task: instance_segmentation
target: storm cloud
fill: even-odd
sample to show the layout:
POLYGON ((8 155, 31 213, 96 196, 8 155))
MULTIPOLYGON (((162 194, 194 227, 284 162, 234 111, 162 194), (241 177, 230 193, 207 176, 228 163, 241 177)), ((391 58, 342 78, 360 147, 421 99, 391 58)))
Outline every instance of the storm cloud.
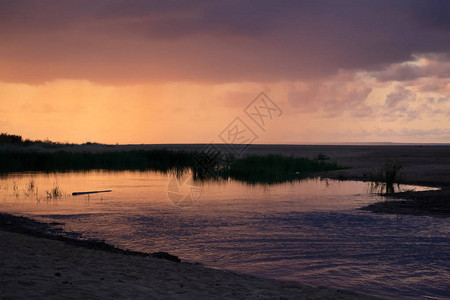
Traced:
MULTIPOLYGON (((126 83, 167 81, 226 82, 250 81, 257 82, 290 81, 333 76, 341 70, 355 70, 381 72, 390 66, 414 59, 414 55, 441 55, 444 61, 449 61, 450 43, 450 2, 445 0, 401 1, 330 1, 91 1, 20 1, 0 1, 0 81, 13 82, 39 83, 56 79, 83 79, 96 82, 126 83)), ((391 72, 378 74, 381 81, 394 78, 407 79, 428 74, 428 70, 398 67, 391 72)))

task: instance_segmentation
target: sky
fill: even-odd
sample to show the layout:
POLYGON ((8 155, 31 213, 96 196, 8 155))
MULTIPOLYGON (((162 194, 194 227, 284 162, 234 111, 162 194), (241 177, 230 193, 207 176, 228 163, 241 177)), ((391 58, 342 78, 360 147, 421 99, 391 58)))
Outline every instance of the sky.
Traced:
POLYGON ((275 144, 396 142, 401 143, 450 143, 450 0, 397 1, 373 0, 259 1, 164 1, 142 0, 118 1, 0 0, 0 132, 18 134, 31 139, 48 139, 60 142, 98 142, 115 144, 241 142, 247 138, 229 140, 232 133, 251 132, 250 142, 275 144))

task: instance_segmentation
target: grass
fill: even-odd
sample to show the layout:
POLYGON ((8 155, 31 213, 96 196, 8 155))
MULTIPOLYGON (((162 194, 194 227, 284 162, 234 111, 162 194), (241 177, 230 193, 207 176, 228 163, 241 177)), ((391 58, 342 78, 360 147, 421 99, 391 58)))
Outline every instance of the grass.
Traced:
POLYGON ((47 172, 60 171, 101 169, 106 170, 152 170, 166 172, 175 170, 180 171, 188 169, 192 169, 196 179, 214 179, 229 178, 252 183, 272 183, 290 181, 310 176, 314 172, 342 169, 336 163, 325 161, 320 155, 315 159, 278 155, 268 155, 260 156, 254 155, 243 158, 236 158, 231 155, 221 155, 219 159, 210 159, 197 152, 162 150, 141 150, 98 152, 74 152, 62 151, 50 152, 11 150, 5 149, 0 151, 0 172, 41 171, 47 172), (204 163, 208 162, 206 169, 204 163), (197 160, 201 157, 202 161, 197 160))
MULTIPOLYGON (((47 140, 43 141, 37 140, 24 140, 21 136, 4 133, 0 133, 0 146, 7 145, 20 146, 15 148, 7 147, 0 149, 0 173, 31 171, 42 171, 47 172, 79 170, 152 170, 164 172, 175 171, 179 172, 188 169, 192 170, 196 179, 214 179, 229 178, 249 182, 274 183, 294 180, 306 177, 315 172, 342 169, 336 163, 328 161, 329 157, 322 153, 318 154, 315 159, 282 156, 282 155, 249 156, 238 159, 231 154, 213 153, 214 157, 209 156, 202 152, 173 151, 164 149, 152 150, 111 151, 97 152, 74 152, 61 150, 52 152, 48 151, 39 151, 27 146, 37 146, 43 148, 50 148, 54 150, 67 146, 74 146, 75 144, 65 144, 57 143, 47 140)), ((95 143, 85 143, 85 145, 99 145, 95 143)), ((34 182, 28 188, 32 190, 34 182)))
POLYGON ((61 197, 65 194, 64 193, 60 188, 58 184, 55 184, 53 188, 49 191, 47 191, 47 198, 54 198, 56 199, 61 197))
POLYGON ((394 193, 394 184, 399 184, 401 175, 400 171, 402 166, 398 161, 392 160, 387 160, 379 170, 373 171, 369 174, 370 180, 372 181, 375 188, 381 187, 381 190, 385 190, 385 193, 394 193))
POLYGON ((136 150, 116 152, 101 152, 97 153, 89 152, 70 152, 66 151, 48 152, 32 151, 10 150, 0 150, 0 172, 40 171, 57 171, 80 170, 105 169, 106 170, 148 170, 167 171, 176 168, 185 168, 190 167, 193 163, 193 153, 181 151, 176 152, 167 150, 136 150))
POLYGON ((230 165, 228 170, 224 174, 234 179, 259 183, 273 183, 296 180, 297 179, 308 177, 315 172, 326 171, 341 169, 335 162, 326 162, 322 160, 311 160, 306 158, 269 154, 271 155, 260 156, 254 155, 233 161, 230 165))
POLYGON ((325 160, 329 160, 330 158, 324 154, 323 153, 319 153, 316 158, 316 160, 320 160, 321 161, 325 160))
POLYGON ((33 192, 36 186, 33 178, 31 178, 28 183, 27 185, 27 189, 29 192, 33 192))
POLYGON ((199 179, 225 179, 229 178, 250 183, 278 183, 296 180, 309 177, 316 172, 343 169, 334 162, 326 162, 317 158, 312 160, 307 158, 271 154, 263 156, 257 155, 252 155, 238 159, 227 157, 211 166, 207 169, 197 166, 193 167, 194 178, 199 179))

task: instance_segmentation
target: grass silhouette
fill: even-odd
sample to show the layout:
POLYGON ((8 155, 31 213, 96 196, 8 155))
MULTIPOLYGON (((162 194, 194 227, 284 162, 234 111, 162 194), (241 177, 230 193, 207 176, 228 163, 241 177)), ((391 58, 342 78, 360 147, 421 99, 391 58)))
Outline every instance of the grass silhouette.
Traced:
POLYGON ((254 155, 241 158, 236 158, 223 155, 227 159, 215 160, 209 165, 207 170, 198 163, 199 152, 191 151, 175 151, 163 149, 151 150, 109 151, 102 152, 36 151, 30 151, 3 149, 0 153, 0 172, 42 171, 46 172, 88 170, 151 170, 165 172, 192 169, 196 179, 213 179, 230 178, 242 181, 257 183, 272 183, 290 181, 306 177, 315 172, 342 169, 334 162, 327 162, 323 160, 277 155, 266 155, 262 156, 254 155))

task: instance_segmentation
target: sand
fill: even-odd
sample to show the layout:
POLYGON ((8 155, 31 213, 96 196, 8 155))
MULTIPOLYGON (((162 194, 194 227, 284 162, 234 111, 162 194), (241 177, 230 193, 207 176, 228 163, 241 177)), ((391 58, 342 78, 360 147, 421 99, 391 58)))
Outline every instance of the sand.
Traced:
POLYGON ((179 263, 157 258, 114 253, 72 246, 60 241, 36 237, 14 232, 0 230, 0 299, 150 299, 375 299, 375 298, 327 288, 306 287, 299 284, 265 279, 213 269, 187 263, 179 263))

